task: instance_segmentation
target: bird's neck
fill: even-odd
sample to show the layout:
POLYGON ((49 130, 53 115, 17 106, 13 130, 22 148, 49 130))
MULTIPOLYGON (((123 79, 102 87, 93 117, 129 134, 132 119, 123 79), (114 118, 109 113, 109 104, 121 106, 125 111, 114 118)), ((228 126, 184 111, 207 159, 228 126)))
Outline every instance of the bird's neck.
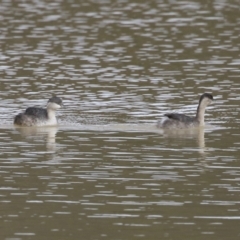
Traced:
POLYGON ((57 124, 56 113, 56 111, 52 109, 47 109, 48 116, 48 120, 49 124, 53 124, 51 125, 57 124))
POLYGON ((200 126, 204 126, 204 120, 205 110, 207 105, 205 101, 201 101, 203 102, 199 103, 197 110, 197 112, 196 117, 199 122, 200 126))

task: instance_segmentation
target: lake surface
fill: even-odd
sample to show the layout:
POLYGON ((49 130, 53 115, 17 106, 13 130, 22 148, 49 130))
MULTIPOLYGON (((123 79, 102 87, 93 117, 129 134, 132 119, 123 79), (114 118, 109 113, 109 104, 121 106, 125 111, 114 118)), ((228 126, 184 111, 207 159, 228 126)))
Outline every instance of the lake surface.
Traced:
POLYGON ((128 0, 106 1, 6 1, 0 4, 1 19, 0 84, 0 238, 4 240, 77 239, 104 239, 108 240, 145 239, 153 240, 158 239, 238 239, 240 235, 239 225, 240 221, 239 205, 240 179, 239 86, 240 44, 239 39, 240 25, 239 4, 238 0, 212 1, 132 1, 128 0), (156 124, 166 112, 180 112, 194 116, 200 95, 205 92, 213 93, 214 101, 206 110, 207 127, 188 131, 172 131, 164 132, 156 128, 156 124), (54 93, 64 100, 64 107, 58 111, 59 126, 42 128, 15 128, 12 123, 15 115, 30 106, 45 106, 47 101, 54 93))

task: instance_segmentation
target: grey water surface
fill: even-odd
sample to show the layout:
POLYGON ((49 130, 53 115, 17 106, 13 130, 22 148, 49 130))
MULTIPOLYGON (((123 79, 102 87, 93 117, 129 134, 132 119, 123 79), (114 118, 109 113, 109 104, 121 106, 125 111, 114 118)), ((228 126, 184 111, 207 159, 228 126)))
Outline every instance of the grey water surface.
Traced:
POLYGON ((0 45, 0 205, 0 239, 6 240, 47 239, 55 240, 68 239, 105 239, 109 240, 144 239, 152 240, 159 239, 238 239, 240 235, 240 152, 239 113, 240 89, 239 85, 240 45, 239 37, 240 27, 239 0, 207 1, 133 1, 129 0, 79 1, 46 1, 6 1, 0 3, 0 45), (181 130, 164 132, 156 128, 156 124, 166 112, 178 112, 194 115, 197 107, 199 96, 205 92, 213 93, 214 101, 206 110, 207 127, 185 131, 181 130), (63 99, 64 107, 58 111, 59 125, 55 127, 31 128, 15 128, 12 123, 15 115, 30 106, 45 106, 47 101, 54 93, 63 99))

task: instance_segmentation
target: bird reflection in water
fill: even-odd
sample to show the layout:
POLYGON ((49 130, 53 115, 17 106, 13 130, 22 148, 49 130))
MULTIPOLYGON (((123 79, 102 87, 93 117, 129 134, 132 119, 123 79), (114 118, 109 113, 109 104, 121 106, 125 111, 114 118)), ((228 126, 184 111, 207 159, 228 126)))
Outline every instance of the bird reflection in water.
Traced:
POLYGON ((205 128, 203 127, 196 127, 198 128, 180 129, 167 129, 160 132, 166 137, 170 139, 173 139, 178 141, 181 140, 181 142, 185 140, 192 140, 196 139, 197 144, 199 149, 199 152, 202 157, 205 157, 206 153, 205 140, 205 128))
POLYGON ((46 127, 15 127, 16 130, 21 133, 22 136, 28 138, 32 138, 36 139, 41 138, 46 136, 46 145, 47 151, 55 151, 56 149, 56 134, 58 130, 58 127, 56 126, 50 126, 46 127))

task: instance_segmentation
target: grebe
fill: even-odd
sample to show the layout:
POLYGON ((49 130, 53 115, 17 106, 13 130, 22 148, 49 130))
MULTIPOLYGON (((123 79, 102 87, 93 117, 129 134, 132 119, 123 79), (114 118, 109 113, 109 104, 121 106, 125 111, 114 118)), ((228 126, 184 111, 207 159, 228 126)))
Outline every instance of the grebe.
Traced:
POLYGON ((164 128, 164 129, 179 128, 187 128, 191 127, 204 126, 204 120, 205 108, 213 101, 213 97, 212 95, 208 93, 203 93, 205 94, 202 94, 199 100, 199 102, 196 115, 195 117, 190 117, 183 114, 174 113, 166 114, 163 116, 167 117, 161 121, 157 122, 157 127, 164 128))
POLYGON ((55 114, 56 110, 62 107, 62 102, 61 98, 55 96, 51 98, 50 98, 47 104, 47 109, 35 107, 30 107, 25 110, 26 111, 15 116, 14 120, 14 124, 20 126, 28 126, 26 127, 35 126, 48 126, 57 125, 57 120, 55 114))

